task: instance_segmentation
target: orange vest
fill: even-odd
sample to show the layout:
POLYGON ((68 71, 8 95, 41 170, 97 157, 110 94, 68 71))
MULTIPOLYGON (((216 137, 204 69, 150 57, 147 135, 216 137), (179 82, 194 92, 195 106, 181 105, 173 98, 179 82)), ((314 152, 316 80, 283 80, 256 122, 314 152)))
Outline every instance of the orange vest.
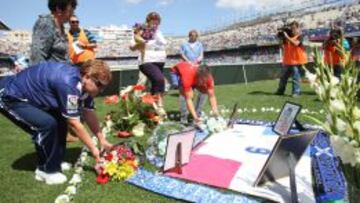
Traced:
MULTIPOLYGON (((287 40, 286 40, 283 45, 283 64, 286 65, 302 65, 307 63, 307 57, 304 46, 296 46, 287 40)), ((299 38, 299 36, 300 35, 290 38, 295 40, 299 38)))
POLYGON ((324 47, 324 63, 328 65, 337 65, 343 62, 345 58, 336 51, 336 46, 334 45, 326 45, 328 46, 324 47))
MULTIPOLYGON (((70 32, 68 32, 68 36, 69 48, 69 55, 71 60, 73 64, 84 62, 91 59, 95 59, 95 52, 93 48, 88 48, 84 49, 84 51, 79 54, 76 54, 74 50, 73 45, 74 39, 70 32)), ((84 44, 89 44, 89 42, 83 29, 80 29, 80 32, 78 37, 78 41, 82 42, 84 44)))

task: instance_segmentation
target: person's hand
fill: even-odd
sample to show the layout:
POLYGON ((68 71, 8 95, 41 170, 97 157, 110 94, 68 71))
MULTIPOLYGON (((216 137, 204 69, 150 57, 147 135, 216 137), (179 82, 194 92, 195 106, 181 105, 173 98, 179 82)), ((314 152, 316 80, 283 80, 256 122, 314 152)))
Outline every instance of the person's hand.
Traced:
POLYGON ((288 39, 289 38, 289 34, 288 36, 287 32, 283 32, 283 35, 286 36, 284 37, 288 39))
POLYGON ((212 110, 210 113, 210 115, 216 118, 218 118, 220 115, 218 111, 219 110, 212 110))
POLYGON ((87 47, 86 44, 82 43, 84 42, 78 41, 77 45, 81 48, 84 49, 87 47))
POLYGON ((109 143, 105 138, 104 140, 100 141, 101 148, 107 150, 105 151, 109 151, 113 148, 113 144, 109 143))
POLYGON ((194 121, 195 125, 200 126, 202 124, 203 120, 201 117, 198 117, 194 118, 194 121))
POLYGON ((100 160, 100 152, 98 148, 94 146, 91 150, 90 148, 90 150, 96 161, 97 162, 101 161, 100 160))

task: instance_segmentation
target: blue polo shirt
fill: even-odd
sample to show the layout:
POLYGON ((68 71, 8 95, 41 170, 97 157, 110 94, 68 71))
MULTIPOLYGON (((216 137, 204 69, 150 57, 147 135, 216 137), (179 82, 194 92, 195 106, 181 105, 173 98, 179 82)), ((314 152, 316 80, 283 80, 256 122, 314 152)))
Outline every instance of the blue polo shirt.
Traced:
POLYGON ((181 49, 180 51, 184 56, 185 54, 186 58, 190 60, 191 62, 195 62, 198 58, 203 52, 204 51, 202 43, 198 41, 197 41, 193 43, 191 43, 187 42, 181 45, 181 49))
POLYGON ((55 62, 45 62, 28 68, 12 77, 6 82, 3 94, 3 97, 12 98, 26 102, 38 108, 45 110, 57 110, 61 111, 62 115, 67 118, 79 118, 80 114, 80 109, 83 108, 94 109, 94 105, 93 98, 87 95, 82 93, 81 77, 80 74, 79 69, 68 64, 55 62))

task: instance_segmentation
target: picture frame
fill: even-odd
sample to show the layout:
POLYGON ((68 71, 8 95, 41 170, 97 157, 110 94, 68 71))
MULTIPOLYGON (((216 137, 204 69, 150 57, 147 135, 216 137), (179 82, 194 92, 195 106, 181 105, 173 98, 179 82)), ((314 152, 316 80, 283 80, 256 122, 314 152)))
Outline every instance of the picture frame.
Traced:
POLYGON ((274 132, 279 135, 287 135, 291 128, 293 124, 296 120, 297 115, 299 114, 302 108, 302 105, 287 101, 283 106, 283 107, 277 118, 276 122, 272 129, 273 131, 274 132))
POLYGON ((175 168, 183 165, 189 163, 190 159, 190 157, 193 146, 196 130, 195 128, 190 128, 183 131, 172 134, 168 136, 166 150, 165 155, 165 159, 163 169, 164 172, 175 168), (180 145, 180 150, 179 148, 180 145))
POLYGON ((278 139, 257 178, 253 185, 254 186, 258 186, 263 184, 267 181, 274 181, 283 177, 290 176, 290 170, 295 167, 298 162, 308 147, 312 142, 315 137, 319 132, 319 130, 314 130, 310 131, 307 131, 287 136, 279 136, 278 139), (293 161, 293 166, 289 165, 289 158, 290 152, 293 158, 292 163, 293 161))

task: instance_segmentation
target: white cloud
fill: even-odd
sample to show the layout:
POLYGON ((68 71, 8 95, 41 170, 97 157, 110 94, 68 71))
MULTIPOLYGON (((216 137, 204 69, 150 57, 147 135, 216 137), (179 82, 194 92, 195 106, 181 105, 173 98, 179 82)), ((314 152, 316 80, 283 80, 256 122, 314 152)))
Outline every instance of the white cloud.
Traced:
POLYGON ((125 0, 125 2, 132 4, 138 4, 144 0, 125 0))
MULTIPOLYGON (((174 0, 154 0, 156 1, 158 5, 162 6, 166 6, 172 3, 174 0)), ((126 3, 133 4, 138 4, 145 1, 146 0, 125 0, 126 3)))
POLYGON ((159 4, 163 6, 169 5, 169 4, 173 2, 173 0, 159 0, 159 4))
MULTIPOLYGON (((274 5, 274 0, 217 0, 216 2, 216 6, 222 8, 242 9, 245 9, 251 7, 256 9, 260 9, 265 8, 270 6, 273 7, 274 5)), ((276 0, 276 6, 282 6, 284 5, 291 4, 291 1, 289 0, 276 0)))

